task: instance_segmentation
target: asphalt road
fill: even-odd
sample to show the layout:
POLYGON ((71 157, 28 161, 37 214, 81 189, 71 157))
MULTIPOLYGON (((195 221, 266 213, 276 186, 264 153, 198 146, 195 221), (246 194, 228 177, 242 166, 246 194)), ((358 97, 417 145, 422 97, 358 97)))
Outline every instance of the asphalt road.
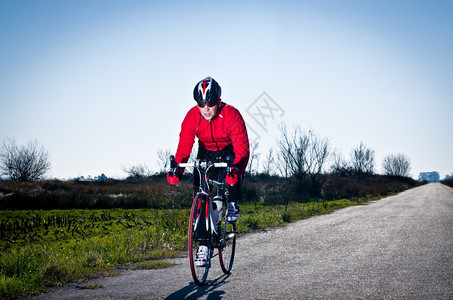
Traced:
POLYGON ((244 236, 238 240, 237 257, 231 275, 224 276, 215 260, 209 275, 209 285, 199 288, 192 282, 187 258, 175 259, 176 266, 161 270, 124 271, 123 276, 93 279, 86 283, 102 285, 102 288, 92 289, 77 288, 85 283, 80 283, 57 289, 50 293, 37 297, 37 299, 391 299, 453 299, 453 189, 438 183, 433 183, 364 205, 342 209, 328 215, 319 216, 293 223, 286 227, 244 236))

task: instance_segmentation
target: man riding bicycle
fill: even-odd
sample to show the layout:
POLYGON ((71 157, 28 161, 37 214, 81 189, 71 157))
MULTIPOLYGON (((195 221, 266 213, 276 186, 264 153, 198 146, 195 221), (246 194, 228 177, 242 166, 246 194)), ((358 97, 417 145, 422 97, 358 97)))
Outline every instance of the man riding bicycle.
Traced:
MULTIPOLYGON (((248 136, 244 120, 236 108, 221 101, 221 87, 213 78, 208 77, 198 82, 194 89, 193 96, 198 105, 190 109, 182 122, 179 142, 175 158, 175 163, 187 163, 196 137, 198 137, 198 151, 197 158, 214 162, 220 160, 225 160, 228 155, 233 161, 232 171, 225 177, 225 182, 230 185, 229 192, 229 201, 227 207, 227 220, 232 223, 239 219, 239 207, 237 203, 241 196, 241 186, 243 177, 249 158, 250 153, 248 136)), ((168 172, 167 177, 168 182, 173 185, 178 183, 185 169, 179 168, 174 172, 168 172)), ((198 252, 200 253, 199 266, 205 264, 207 254, 204 250, 204 246, 200 246, 198 252)), ((201 180, 195 171, 193 182, 194 192, 198 190, 201 180)))

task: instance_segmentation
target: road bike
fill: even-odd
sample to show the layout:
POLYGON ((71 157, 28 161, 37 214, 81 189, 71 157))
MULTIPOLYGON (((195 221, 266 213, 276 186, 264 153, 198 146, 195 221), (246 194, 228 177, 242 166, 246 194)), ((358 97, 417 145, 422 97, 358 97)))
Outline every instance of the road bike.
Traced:
POLYGON ((188 253, 193 280, 197 285, 202 286, 206 284, 208 273, 211 266, 211 259, 218 255, 220 263, 222 271, 226 274, 230 274, 233 264, 235 255, 237 231, 236 230, 236 223, 227 221, 227 213, 228 193, 225 189, 224 184, 225 175, 230 174, 232 162, 229 156, 226 158, 226 162, 214 162, 203 160, 198 160, 193 163, 175 163, 174 156, 170 156, 170 169, 174 172, 177 167, 194 167, 194 172, 198 172, 200 180, 200 187, 194 191, 194 196, 190 214, 188 234, 188 253), (207 246, 208 252, 208 257, 206 265, 202 267, 198 267, 195 263, 197 254, 197 250, 200 245, 207 246), (209 173, 217 173, 217 180, 209 179, 209 173), (216 187, 216 195, 212 198, 211 193, 214 187, 216 187))

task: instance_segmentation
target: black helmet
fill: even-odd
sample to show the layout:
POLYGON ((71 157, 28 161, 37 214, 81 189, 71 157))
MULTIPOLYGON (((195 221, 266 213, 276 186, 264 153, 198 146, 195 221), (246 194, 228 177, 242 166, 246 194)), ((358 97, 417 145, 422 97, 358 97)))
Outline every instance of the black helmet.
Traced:
POLYGON ((221 88, 217 82, 212 78, 210 77, 206 77, 206 78, 202 80, 195 86, 193 94, 194 98, 199 104, 212 103, 216 102, 220 100, 221 94, 221 88))

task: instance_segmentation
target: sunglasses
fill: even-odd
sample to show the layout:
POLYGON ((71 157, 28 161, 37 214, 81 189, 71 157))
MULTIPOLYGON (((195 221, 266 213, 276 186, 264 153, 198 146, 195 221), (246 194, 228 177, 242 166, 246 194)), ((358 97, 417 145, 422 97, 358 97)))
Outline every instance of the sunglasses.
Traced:
POLYGON ((207 107, 211 108, 217 105, 218 105, 218 101, 211 101, 213 102, 203 103, 198 103, 198 107, 203 108, 206 106, 209 106, 207 107))

